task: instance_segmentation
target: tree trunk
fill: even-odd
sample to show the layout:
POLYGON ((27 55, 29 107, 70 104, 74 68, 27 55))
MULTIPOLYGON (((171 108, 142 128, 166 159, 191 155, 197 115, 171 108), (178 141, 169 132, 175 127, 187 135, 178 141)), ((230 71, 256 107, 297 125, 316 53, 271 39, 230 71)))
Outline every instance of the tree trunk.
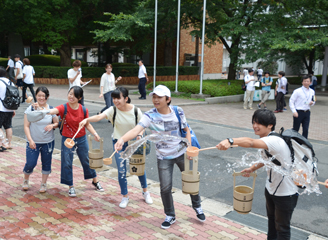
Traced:
POLYGON ((315 49, 314 49, 310 52, 309 59, 308 74, 312 74, 314 62, 315 56, 315 49))
POLYGON ((166 40, 165 42, 164 59, 164 66, 172 66, 172 41, 170 41, 166 40))
POLYGON ((229 65, 228 76, 228 80, 235 80, 236 78, 236 69, 235 64, 231 61, 229 65))
POLYGON ((62 48, 58 49, 60 54, 60 66, 67 66, 67 67, 71 66, 71 48, 69 44, 70 43, 65 43, 60 47, 62 48))
POLYGON ((198 66, 199 60, 198 61, 199 57, 199 38, 198 36, 194 37, 196 38, 195 45, 195 57, 194 66, 198 66))

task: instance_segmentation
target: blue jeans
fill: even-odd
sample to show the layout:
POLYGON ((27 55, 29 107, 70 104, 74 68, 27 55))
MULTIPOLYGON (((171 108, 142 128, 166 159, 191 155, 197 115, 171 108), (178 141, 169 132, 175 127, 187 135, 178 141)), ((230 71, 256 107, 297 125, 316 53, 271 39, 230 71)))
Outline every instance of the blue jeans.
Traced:
POLYGON ((34 169, 37 164, 37 161, 40 154, 41 153, 42 170, 42 174, 50 175, 51 171, 52 155, 54 148, 55 141, 53 140, 52 142, 41 144, 36 144, 36 149, 31 149, 29 146, 29 142, 27 142, 26 149, 26 163, 24 167, 23 172, 28 175, 32 174, 34 169))
POLYGON ((104 94, 104 98, 106 105, 100 112, 102 113, 103 112, 110 107, 114 105, 113 102, 113 100, 111 96, 112 92, 111 90, 110 92, 108 92, 104 94))
MULTIPOLYGON (((185 166, 184 165, 184 154, 176 158, 168 160, 163 160, 157 159, 159 179, 160 183, 160 188, 161 196, 164 208, 164 211, 167 216, 171 216, 175 217, 175 213, 172 194, 172 177, 174 164, 177 164, 181 172, 184 171, 185 166)), ((195 195, 190 195, 190 196, 192 202, 192 206, 193 208, 197 208, 201 207, 201 199, 199 195, 199 194, 195 195)))
MULTIPOLYGON (((121 190, 121 194, 123 195, 127 195, 128 193, 127 185, 126 172, 127 172, 126 165, 126 161, 129 161, 127 160, 126 159, 124 162, 119 153, 123 152, 126 148, 128 146, 128 142, 125 142, 121 150, 117 153, 115 153, 115 158, 117 166, 118 172, 118 179, 121 190)), ((145 170, 145 174, 142 176, 138 176, 142 188, 147 188, 146 172, 145 170)), ((113 148, 114 150, 114 146, 117 141, 117 139, 113 139, 113 148)))
POLYGON ((139 92, 141 95, 141 97, 146 99, 146 89, 145 87, 147 80, 146 78, 140 78, 139 80, 139 84, 138 86, 139 92))
POLYGON ((77 150, 76 151, 76 152, 82 165, 84 174, 84 179, 91 179, 97 177, 96 172, 95 170, 90 168, 89 163, 89 159, 88 154, 89 148, 86 136, 85 134, 83 137, 77 138, 74 139, 75 145, 72 149, 68 148, 64 145, 65 140, 68 138, 64 136, 62 136, 61 150, 62 148, 61 157, 61 183, 66 185, 73 186, 73 172, 72 168, 73 158, 73 151, 77 150))
POLYGON ((268 220, 268 229, 267 240, 289 240, 291 235, 290 232, 290 223, 293 212, 297 204, 298 197, 298 193, 290 196, 277 196, 271 195, 265 188, 266 205, 268 220))

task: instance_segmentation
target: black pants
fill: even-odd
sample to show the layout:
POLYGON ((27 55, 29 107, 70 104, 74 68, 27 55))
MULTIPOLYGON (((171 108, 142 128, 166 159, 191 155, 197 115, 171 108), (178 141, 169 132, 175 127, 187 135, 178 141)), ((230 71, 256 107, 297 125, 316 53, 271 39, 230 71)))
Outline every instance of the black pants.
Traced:
POLYGON ((282 92, 278 92, 276 98, 276 110, 283 110, 284 106, 284 94, 282 92))
POLYGON ((267 240, 289 240, 291 236, 290 231, 290 223, 295 206, 296 208, 298 197, 298 193, 290 196, 277 196, 271 195, 265 188, 266 205, 268 220, 268 227, 267 240))
POLYGON ((34 84, 27 84, 23 82, 22 98, 22 102, 25 102, 26 96, 26 91, 27 87, 29 88, 34 100, 34 102, 37 102, 34 90, 33 88, 34 84))
POLYGON ((310 111, 297 110, 298 115, 297 119, 296 117, 293 117, 293 130, 297 131, 298 133, 301 123, 302 125, 303 131, 302 135, 306 138, 308 138, 308 132, 310 120, 310 111))
POLYGON ((147 81, 147 79, 145 78, 140 78, 139 80, 139 84, 138 86, 139 92, 141 95, 141 97, 146 99, 146 90, 145 85, 147 81))

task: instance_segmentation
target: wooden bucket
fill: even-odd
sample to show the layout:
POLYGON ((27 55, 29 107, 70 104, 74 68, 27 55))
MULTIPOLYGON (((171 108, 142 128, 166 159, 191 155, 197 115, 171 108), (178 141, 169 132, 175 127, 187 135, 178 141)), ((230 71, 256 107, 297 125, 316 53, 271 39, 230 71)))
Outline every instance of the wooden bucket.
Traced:
POLYGON ((88 135, 89 150, 88 154, 89 158, 89 162, 90 168, 94 169, 97 168, 101 168, 103 165, 103 158, 104 154, 103 145, 103 138, 100 139, 100 149, 93 149, 92 146, 92 140, 91 135, 88 135))
POLYGON ((200 172, 198 172, 198 155, 193 157, 192 156, 192 160, 188 160, 187 154, 185 154, 184 158, 185 167, 185 171, 182 172, 182 192, 185 194, 197 195, 199 192, 199 190, 200 172), (193 165, 192 166, 192 171, 190 168, 190 161, 192 161, 193 165))
MULTIPOLYGON (((146 143, 145 141, 143 151, 143 155, 137 154, 132 155, 129 160, 130 171, 130 175, 132 175, 143 176, 145 171, 146 150, 146 143)), ((136 141, 131 140, 133 141, 129 141, 129 145, 136 141)))
POLYGON ((256 176, 257 176, 256 172, 251 173, 250 176, 253 176, 253 187, 245 186, 241 185, 239 186, 235 186, 235 177, 237 176, 241 176, 245 173, 238 172, 234 172, 233 175, 234 179, 233 188, 234 189, 233 194, 233 207, 235 211, 241 214, 246 214, 250 212, 252 208, 252 204, 254 192, 256 176))

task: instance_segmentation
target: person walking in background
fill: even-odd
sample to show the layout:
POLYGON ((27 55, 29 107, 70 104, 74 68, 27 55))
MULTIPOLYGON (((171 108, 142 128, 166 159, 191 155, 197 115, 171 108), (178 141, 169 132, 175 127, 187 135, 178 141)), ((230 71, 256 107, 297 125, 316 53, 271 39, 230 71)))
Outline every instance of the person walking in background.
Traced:
MULTIPOLYGON (((58 117, 55 115, 46 115, 42 120, 32 123, 28 122, 26 114, 24 116, 24 130, 26 137, 27 141, 26 148, 26 162, 25 166, 23 170, 24 175, 23 190, 29 190, 29 178, 32 173, 36 165, 40 154, 41 154, 42 172, 42 177, 41 186, 39 192, 42 193, 46 192, 47 188, 47 184, 46 184, 48 177, 51 172, 52 155, 54 148, 55 140, 54 129, 58 127, 58 117)), ((37 88, 36 95, 38 106, 44 109, 48 109, 52 108, 46 103, 49 97, 49 92, 47 88, 43 86, 37 88)), ((32 111, 34 111, 32 104, 26 109, 25 113, 32 111)), ((24 70, 27 68, 25 66, 24 70)))
POLYGON ((286 91, 287 79, 283 76, 285 76, 285 72, 283 71, 279 71, 278 74, 278 78, 275 90, 276 102, 276 110, 273 112, 276 113, 283 112, 284 107, 284 103, 285 99, 284 97, 286 93, 286 91))
MULTIPOLYGON (((121 87, 119 87, 112 92, 112 96, 115 106, 110 107, 101 114, 84 119, 80 124, 80 127, 82 127, 89 122, 97 122, 105 118, 109 119, 112 122, 114 130, 112 135, 113 149, 118 139, 120 139, 125 133, 134 128, 141 118, 142 117, 142 113, 140 109, 135 107, 134 105, 130 104, 131 100, 128 96, 128 89, 121 87)), ((121 190, 122 200, 118 207, 126 208, 129 202, 126 173, 127 173, 126 160, 123 160, 119 153, 123 152, 128 146, 128 142, 125 142, 122 149, 114 154, 115 156, 118 173, 118 180, 121 190)), ((153 202, 147 189, 147 182, 146 173, 142 176, 138 176, 140 182, 143 189, 143 193, 142 194, 145 199, 146 203, 152 204, 153 202)), ((142 136, 144 131, 143 130, 138 133, 137 140, 139 140, 142 136)))
MULTIPOLYGON (((12 119, 15 115, 15 111, 5 108, 2 102, 3 101, 6 95, 6 84, 13 85, 13 84, 10 80, 5 77, 6 75, 6 71, 4 67, 0 66, 0 130, 3 126, 4 128, 6 133, 6 137, 8 140, 8 149, 12 149, 11 143, 13 130, 12 132, 12 119)), ((1 146, 1 151, 6 150, 5 146, 1 146)))
POLYGON ((148 81, 149 81, 148 78, 145 66, 144 67, 143 61, 141 58, 138 62, 139 68, 138 76, 139 80, 139 84, 138 86, 139 92, 141 95, 142 96, 138 98, 141 99, 145 100, 146 98, 146 88, 145 86, 148 81))
POLYGON ((313 71, 311 71, 311 76, 310 74, 311 80, 310 88, 314 90, 316 89, 317 83, 317 77, 315 76, 313 71))
POLYGON ((258 80, 259 82, 262 78, 263 73, 263 69, 259 68, 258 67, 257 74, 258 80))
POLYGON ((15 64, 13 60, 12 61, 11 56, 8 56, 8 61, 6 70, 7 72, 9 68, 8 76, 9 74, 9 80, 11 80, 15 85, 16 80, 15 82, 15 77, 14 72, 15 64))
MULTIPOLYGON (((78 86, 73 86, 68 93, 68 102, 49 110, 48 114, 51 115, 55 114, 60 116, 63 119, 66 107, 66 115, 63 124, 62 130, 61 153, 61 183, 69 186, 68 196, 72 197, 76 197, 76 193, 73 182, 73 153, 75 150, 82 166, 84 174, 84 179, 93 179, 92 184, 96 189, 98 191, 104 191, 97 178, 96 170, 90 168, 88 154, 89 148, 86 136, 85 128, 93 135, 96 141, 99 141, 100 137, 89 122, 86 126, 79 130, 79 124, 83 119, 88 118, 89 114, 87 109, 79 103, 83 96, 83 89, 78 86), (71 148, 66 147, 64 143, 66 139, 71 138, 75 135, 76 132, 77 134, 74 140, 75 145, 71 148)), ((33 104, 34 109, 38 109, 39 107, 37 102, 33 104)))
MULTIPOLYGON (((82 76, 81 61, 79 60, 75 60, 72 65, 74 67, 70 69, 69 69, 67 73, 68 78, 69 82, 69 88, 70 90, 73 86, 77 86, 82 87, 80 86, 86 83, 81 80, 82 76)), ((83 96, 80 102, 81 104, 82 105, 84 106, 84 97, 83 96)))
POLYGON ((261 101, 258 105, 258 108, 261 109, 261 106, 263 103, 264 109, 267 109, 266 105, 265 101, 266 102, 270 95, 271 88, 272 82, 273 84, 273 80, 270 76, 270 74, 269 72, 265 72, 265 78, 264 76, 261 80, 262 91, 261 95, 262 95, 261 101))
POLYGON ((308 138, 308 132, 310 120, 310 107, 315 105, 315 94, 314 90, 309 87, 311 83, 311 76, 303 76, 302 79, 302 87, 295 89, 290 98, 289 103, 290 108, 293 113, 293 130, 298 131, 299 131, 300 125, 302 124, 303 133, 301 134, 306 138, 308 138))
POLYGON ((99 98, 105 97, 104 98, 106 105, 98 114, 102 113, 103 112, 110 107, 113 106, 113 100, 111 96, 112 91, 116 89, 116 88, 115 84, 123 78, 120 75, 115 81, 115 77, 113 73, 112 72, 112 65, 110 64, 106 64, 105 71, 106 69, 106 73, 103 74, 101 78, 100 87, 100 93, 99 98))
POLYGON ((27 95, 26 96, 26 91, 27 87, 29 88, 35 102, 37 101, 33 87, 34 85, 34 80, 33 76, 35 76, 35 72, 33 66, 30 65, 30 61, 28 58, 24 58, 23 61, 24 65, 23 74, 23 88, 22 99, 22 103, 24 103, 27 95))
POLYGON ((244 67, 243 74, 243 79, 245 79, 245 78, 248 74, 248 70, 245 68, 244 67))
POLYGON ((252 106, 253 102, 253 98, 255 90, 255 81, 256 81, 253 75, 254 73, 253 69, 250 68, 248 71, 248 75, 244 78, 245 84, 247 85, 246 90, 246 96, 244 100, 244 106, 243 104, 244 109, 247 109, 247 103, 249 107, 249 109, 253 109, 252 106))
POLYGON ((15 57, 15 70, 14 68, 15 76, 16 86, 20 89, 22 90, 23 86, 23 67, 24 67, 23 63, 20 59, 20 55, 18 54, 16 54, 15 57))

